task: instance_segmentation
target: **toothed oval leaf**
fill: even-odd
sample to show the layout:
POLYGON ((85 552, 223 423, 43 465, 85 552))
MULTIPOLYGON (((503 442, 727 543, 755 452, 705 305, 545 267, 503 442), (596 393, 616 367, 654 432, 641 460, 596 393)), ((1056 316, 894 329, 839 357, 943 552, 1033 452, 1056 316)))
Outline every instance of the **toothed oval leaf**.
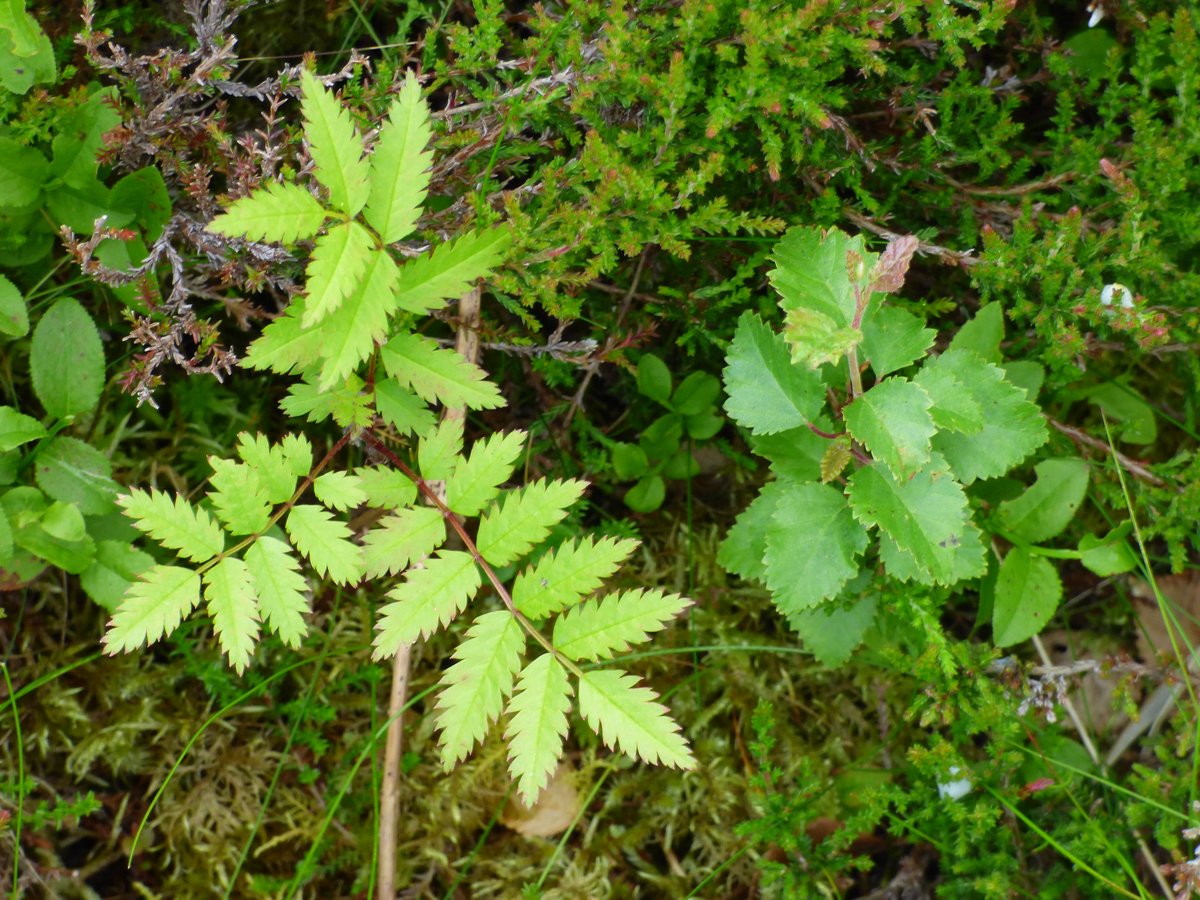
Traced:
POLYGON ((118 498, 118 502, 133 521, 135 527, 154 538, 165 547, 178 551, 180 556, 201 564, 224 550, 224 536, 220 527, 207 512, 195 508, 181 497, 172 498, 160 491, 133 489, 129 494, 118 498))
POLYGON ((143 573, 130 587, 110 621, 103 641, 105 652, 111 655, 150 644, 172 633, 200 601, 201 578, 191 569, 166 565, 155 565, 143 573))
POLYGON ((657 694, 647 687, 639 686, 635 677, 621 670, 584 670, 579 680, 579 713, 599 735, 605 746, 652 764, 660 764, 682 769, 695 768, 695 760, 677 724, 669 716, 667 708, 659 702, 657 694))
POLYGON ((305 123, 304 131, 314 165, 317 178, 329 191, 330 201, 335 207, 352 216, 362 209, 367 200, 369 167, 363 156, 363 143, 346 109, 307 69, 301 72, 302 91, 301 110, 305 123))
POLYGON ((532 805, 562 756, 563 743, 567 730, 567 713, 570 707, 570 686, 565 669, 549 654, 543 654, 532 661, 521 671, 517 691, 507 707, 511 717, 505 730, 509 749, 509 772, 516 781, 518 793, 527 806, 532 805))
POLYGON ((453 654, 458 661, 445 672, 441 679, 442 688, 437 700, 437 727, 441 732, 439 741, 441 759, 447 771, 470 753, 502 711, 506 700, 512 693, 515 676, 520 667, 525 638, 519 623, 506 609, 480 615, 453 654))
POLYGON ((241 237, 254 241, 289 243, 313 237, 319 230, 326 217, 326 210, 306 189, 294 184, 282 182, 272 182, 246 196, 235 201, 207 224, 206 231, 230 237, 241 237))
POLYGON ((402 644, 410 644, 431 634, 446 624, 462 610, 480 587, 480 573, 471 554, 459 551, 441 550, 437 555, 426 560, 422 568, 410 568, 405 582, 392 589, 388 594, 392 601, 381 608, 375 641, 374 659, 381 659, 394 655, 402 644))

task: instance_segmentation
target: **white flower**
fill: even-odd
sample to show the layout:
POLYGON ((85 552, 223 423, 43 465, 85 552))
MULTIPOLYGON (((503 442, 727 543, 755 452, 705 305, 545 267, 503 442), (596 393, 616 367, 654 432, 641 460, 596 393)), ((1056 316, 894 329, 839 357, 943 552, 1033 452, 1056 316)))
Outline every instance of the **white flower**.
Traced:
POLYGON ((1092 0, 1087 9, 1091 14, 1088 23, 1089 28, 1095 27, 1104 17, 1104 11, 1099 0, 1092 0))
MULTIPOLYGON (((938 784, 938 789, 939 797, 945 799, 957 800, 961 798, 971 791, 973 786, 970 780, 966 778, 938 784)), ((949 775, 952 776, 958 775, 961 771, 960 767, 956 766, 952 766, 949 770, 949 775)))
POLYGON ((1119 298, 1119 306, 1124 309, 1134 309, 1134 302, 1132 292, 1125 286, 1119 283, 1111 283, 1104 286, 1101 292, 1101 303, 1105 306, 1110 306, 1114 303, 1114 298, 1119 298))

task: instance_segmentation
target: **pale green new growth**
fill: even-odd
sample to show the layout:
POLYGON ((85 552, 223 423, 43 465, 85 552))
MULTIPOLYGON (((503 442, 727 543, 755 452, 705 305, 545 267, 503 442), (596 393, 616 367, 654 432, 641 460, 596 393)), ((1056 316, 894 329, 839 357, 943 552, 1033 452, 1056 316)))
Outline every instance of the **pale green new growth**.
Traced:
POLYGON ((495 384, 487 380, 485 373, 453 350, 438 347, 434 340, 413 334, 397 334, 382 348, 381 358, 388 374, 400 384, 413 390, 419 397, 428 402, 439 402, 448 407, 465 407, 469 409, 489 409, 504 406, 505 402, 495 384))
POLYGON ((154 538, 165 547, 178 551, 179 555, 200 564, 224 550, 224 537, 220 527, 205 511, 196 509, 180 496, 173 499, 163 492, 134 489, 128 494, 117 499, 133 522, 135 527, 154 538))
POLYGON ((522 670, 517 692, 510 702, 508 710, 511 716, 506 732, 509 748, 509 770, 517 785, 518 792, 525 804, 531 806, 546 783, 562 754, 563 741, 567 731, 567 713, 570 707, 570 687, 566 671, 549 653, 537 657, 522 670))
POLYGON ((296 298, 284 313, 273 320, 251 344, 242 360, 242 365, 255 370, 269 370, 285 375, 294 369, 303 370, 317 362, 320 357, 321 332, 316 329, 306 330, 300 325, 304 307, 302 298, 296 298))
POLYGON ((501 566, 514 562, 547 537, 551 528, 564 518, 568 509, 580 498, 587 485, 581 480, 550 481, 541 479, 509 494, 492 507, 480 522, 476 542, 481 555, 492 565, 501 566))
POLYGON ((500 226, 480 232, 467 232, 452 240, 440 244, 429 253, 410 260, 402 269, 397 289, 400 307, 415 313, 423 313, 442 308, 447 300, 461 296, 480 278, 489 273, 502 259, 511 242, 511 235, 506 227, 500 226))
POLYGON ((325 361, 321 371, 319 386, 323 391, 348 375, 373 352, 376 342, 385 336, 389 317, 395 309, 394 285, 397 277, 397 266, 384 251, 372 251, 360 282, 349 295, 321 324, 321 355, 325 361))
POLYGON ((316 496, 327 508, 342 511, 354 509, 364 504, 367 500, 367 494, 359 477, 345 472, 328 472, 315 480, 312 487, 316 496))
POLYGON ((433 430, 422 438, 418 446, 418 462, 421 474, 426 481, 435 480, 447 480, 451 478, 461 456, 463 448, 463 420, 457 416, 444 420, 433 430))
POLYGON ((319 202, 305 189, 295 184, 280 182, 273 182, 247 196, 235 201, 207 225, 207 231, 231 237, 243 237, 249 240, 288 243, 313 237, 328 215, 319 202))
POLYGON ((113 615, 103 641, 107 653, 111 655, 150 644, 173 632, 183 619, 199 603, 201 583, 200 578, 192 569, 156 564, 131 585, 119 607, 113 615))
POLYGON ((308 69, 301 71, 302 90, 301 111, 305 121, 305 134, 318 179, 329 191, 330 202, 341 211, 352 216, 359 212, 367 201, 369 166, 363 155, 363 144, 347 112, 332 94, 322 86, 308 69))
POLYGON ((317 573, 339 584, 350 584, 358 581, 362 576, 362 564, 360 548, 350 541, 350 531, 343 522, 334 520, 330 513, 321 507, 310 505, 297 505, 290 510, 286 519, 286 529, 297 550, 308 559, 317 573))
POLYGON ((379 467, 358 467, 355 472, 365 493, 369 497, 371 505, 383 509, 399 509, 411 505, 417 497, 417 486, 404 474, 396 470, 381 466, 379 467))
POLYGON ((254 586, 246 563, 239 559, 226 556, 204 574, 205 595, 208 611, 213 618, 214 630, 231 666, 241 675, 248 663, 259 635, 259 615, 254 586))
POLYGON ((254 585, 262 621, 271 630, 275 632, 286 645, 298 649, 308 629, 303 617, 309 610, 307 595, 308 586, 299 569, 299 564, 286 543, 273 537, 263 536, 250 546, 243 558, 254 585))
POLYGON ((256 471, 248 465, 210 456, 208 460, 213 470, 210 482, 212 489, 209 496, 218 517, 224 524, 231 535, 245 535, 258 533, 268 526, 272 506, 267 491, 262 485, 256 471))
MULTIPOLYGON (((513 237, 504 224, 462 233, 399 265, 390 246, 415 231, 429 186, 431 117, 415 76, 408 74, 368 159, 349 112, 310 72, 303 71, 301 108, 316 178, 328 193, 330 210, 298 184, 272 183, 233 203, 208 226, 215 234, 288 244, 316 238, 305 272, 305 291, 251 343, 244 365, 298 376, 279 405, 285 413, 346 428, 339 450, 352 438, 366 437, 393 465, 358 467, 353 473, 313 471, 313 447, 296 434, 273 446, 261 435, 240 434, 236 461, 213 457, 208 501, 218 520, 180 498, 134 490, 120 501, 137 527, 200 566, 199 572, 180 566, 152 566, 127 590, 104 639, 108 652, 134 649, 171 632, 198 603, 202 586, 219 644, 233 669, 243 673, 265 628, 293 648, 305 637, 309 592, 299 556, 317 576, 345 586, 369 578, 403 575, 378 613, 373 656, 381 660, 443 628, 472 602, 487 574, 505 608, 478 615, 442 677, 436 712, 441 758, 448 769, 470 754, 507 705, 510 768, 522 798, 531 804, 562 756, 575 662, 609 657, 660 630, 691 602, 677 595, 640 589, 587 600, 636 548, 636 541, 586 537, 565 541, 516 577, 510 598, 493 569, 515 563, 545 541, 585 490, 584 481, 540 480, 503 494, 528 439, 524 431, 496 434, 476 442, 464 457, 462 418, 437 422, 434 405, 481 410, 505 405, 498 388, 479 367, 417 332, 413 320, 461 296, 502 261, 513 237), (417 505, 418 489, 403 459, 414 448, 384 446, 408 434, 417 437, 415 452, 422 492, 432 500, 429 482, 445 481, 445 507, 417 505), (357 543, 345 519, 362 506, 391 511, 357 543), (446 550, 447 525, 482 514, 466 550, 446 550), (564 611, 547 638, 533 622, 564 611), (552 649, 523 666, 529 641, 552 649), (316 502, 299 504, 310 482, 316 502), (281 523, 292 544, 271 535, 281 523)), ((606 742, 647 760, 688 767, 692 756, 653 692, 616 670, 584 674, 586 716, 606 742)), ((756 319, 745 377, 760 381, 764 353, 773 365, 788 349, 756 319)), ((46 434, 37 422, 0 406, 0 442, 15 447, 46 434)), ((775 398, 800 383, 812 387, 815 416, 822 400, 820 380, 796 379, 780 368, 775 398)), ((81 517, 51 511, 43 526, 68 537, 81 531, 81 517)), ((807 422, 794 405, 788 423, 807 422)))
POLYGON ((479 615, 454 654, 458 661, 445 672, 440 681, 442 688, 437 700, 437 726, 440 731, 440 756, 447 771, 468 755, 485 735, 489 727, 501 714, 506 700, 512 693, 515 675, 520 668, 526 638, 517 620, 505 610, 479 615))
POLYGON ((399 573, 440 546, 446 539, 445 523, 441 513, 436 508, 416 506, 401 510, 382 519, 379 526, 366 533, 363 544, 364 567, 366 576, 372 578, 399 573))
POLYGON ((331 227, 328 232, 317 239, 306 272, 306 295, 305 310, 301 322, 303 328, 310 328, 338 308, 343 301, 358 285, 372 255, 372 242, 370 234, 356 222, 352 221, 331 227))
POLYGON ((637 677, 616 669, 584 671, 579 681, 579 713, 609 747, 650 763, 691 770, 696 763, 676 723, 669 717, 667 708, 657 701, 657 696, 650 689, 637 686, 637 677))
POLYGON ((402 644, 410 644, 429 635, 446 624, 460 612, 479 589, 481 583, 479 570, 471 554, 460 551, 440 550, 437 555, 426 560, 422 567, 410 569, 406 581, 391 590, 388 594, 392 601, 381 608, 375 641, 374 658, 379 659, 394 655, 402 644))
POLYGON ((381 128, 370 162, 370 190, 364 217, 377 232, 384 243, 390 244, 407 237, 415 227, 428 186, 432 153, 426 149, 432 135, 428 108, 421 98, 419 81, 408 71, 403 85, 389 112, 388 120, 381 128))
POLYGON ((290 434, 279 444, 271 445, 265 436, 244 432, 238 435, 238 453, 242 460, 253 469, 271 504, 283 503, 290 499, 295 490, 298 478, 308 472, 312 459, 311 446, 305 437, 290 434))
POLYGON ((628 650, 631 645, 648 640, 651 634, 661 630, 692 603, 687 598, 657 590, 633 590, 612 594, 586 602, 567 611, 556 621, 553 631, 553 642, 556 649, 572 659, 592 661, 610 657, 616 652, 628 650))
POLYGON ((491 436, 473 445, 470 455, 460 462, 446 482, 446 504, 454 512, 464 516, 475 516, 496 496, 501 485, 510 478, 527 436, 525 432, 520 430, 491 436))
POLYGON ((611 576, 638 545, 637 540, 625 539, 584 537, 547 551, 536 563, 517 576, 512 591, 512 598, 517 609, 532 619, 543 618, 568 607, 599 588, 605 579, 611 576))

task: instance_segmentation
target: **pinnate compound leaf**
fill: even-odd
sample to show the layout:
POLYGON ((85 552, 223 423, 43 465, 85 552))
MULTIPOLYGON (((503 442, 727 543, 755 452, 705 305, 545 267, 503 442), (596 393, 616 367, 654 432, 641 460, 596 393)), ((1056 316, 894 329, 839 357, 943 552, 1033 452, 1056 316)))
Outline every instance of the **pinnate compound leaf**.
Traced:
POLYGON ((379 526, 369 531, 363 539, 364 568, 367 577, 376 578, 386 574, 395 575, 428 554, 446 541, 445 521, 440 511, 433 507, 423 506, 401 509, 381 520, 379 526))
POLYGON ((420 439, 418 446, 418 465, 422 476, 426 481, 435 480, 448 480, 452 477, 463 449, 463 419, 456 416, 445 419, 433 430, 420 439))
POLYGON ((531 619, 540 619, 566 608, 597 589, 613 574, 638 545, 637 540, 606 537, 597 540, 588 536, 547 551, 538 561, 517 576, 513 585, 512 598, 517 609, 531 619))
POLYGON ((301 110, 305 123, 305 135, 318 179, 329 191, 330 201, 335 207, 351 216, 359 212, 367 201, 369 166, 363 156, 364 150, 362 141, 346 109, 307 69, 301 72, 302 91, 301 110))
POLYGON ((570 706, 570 686, 565 669, 551 654, 543 654, 532 661, 521 671, 518 688, 508 707, 511 716, 506 729, 509 752, 509 772, 516 782, 518 792, 527 806, 532 806, 562 755, 563 743, 568 727, 567 716, 570 706))
POLYGON ((273 182, 235 201, 207 224, 207 231, 230 237, 240 237, 255 241, 289 243, 314 237, 328 214, 319 202, 305 189, 295 184, 282 182, 273 182))
POLYGON ((316 497, 328 508, 342 511, 356 508, 366 502, 367 496, 358 477, 345 472, 334 471, 323 474, 314 481, 313 487, 316 497))
POLYGON ((863 336, 862 347, 864 357, 868 360, 877 379, 904 368, 925 356, 936 337, 936 332, 926 327, 921 319, 905 310, 890 306, 873 306, 863 320, 862 329, 863 336))
POLYGON ((358 467, 355 471, 372 507, 387 509, 396 509, 411 506, 417 495, 416 485, 403 473, 385 466, 358 467))
POLYGON ((931 439, 936 429, 929 412, 933 402, 920 387, 900 377, 892 377, 874 386, 844 409, 844 420, 851 435, 868 449, 876 460, 883 462, 898 479, 903 479, 921 469, 929 462, 931 454, 931 439))
POLYGON ((1090 472, 1088 464, 1081 459, 1047 459, 1035 465, 1036 482, 1016 498, 1000 504, 996 519, 1006 535, 1028 543, 1039 543, 1054 537, 1067 528, 1086 495, 1090 472))
POLYGON ((449 241, 437 245, 430 253, 409 260, 401 269, 398 287, 398 303, 403 309, 420 314, 442 308, 447 300, 465 294, 479 278, 486 276, 501 261, 511 241, 511 234, 507 226, 498 226, 482 231, 468 231, 449 241))
POLYGON ((308 629, 303 616, 310 610, 307 596, 308 584, 300 572, 300 565, 285 542, 269 536, 262 536, 245 552, 244 561, 255 589, 259 610, 264 624, 279 636, 285 645, 298 649, 308 629))
POLYGON ((270 504, 282 503, 290 499, 295 491, 298 477, 307 473, 311 462, 311 446, 303 436, 289 434, 292 443, 271 445, 265 436, 244 432, 238 435, 238 455, 252 469, 270 504))
POLYGON ((933 448, 944 456, 956 476, 966 485, 980 479, 998 477, 1021 462, 1049 438, 1045 422, 1037 405, 1027 400, 1024 391, 1006 381, 1001 370, 968 351, 949 350, 937 358, 926 362, 927 367, 946 369, 963 385, 982 411, 983 427, 972 434, 941 430, 932 440, 933 448))
POLYGON ((362 562, 360 548, 350 541, 350 531, 344 522, 334 519, 328 511, 316 505, 296 505, 289 511, 286 520, 286 529, 295 546, 310 562, 317 573, 339 584, 350 584, 358 581, 362 576, 362 562))
POLYGON ((239 675, 248 665, 259 635, 259 616, 254 584, 246 563, 234 557, 226 557, 204 573, 205 595, 208 611, 213 618, 214 630, 230 664, 239 675))
POLYGON ((660 764, 685 770, 695 768, 695 761, 676 723, 670 718, 666 707, 659 703, 657 693, 646 687, 639 687, 634 676, 618 670, 584 670, 579 680, 579 710, 582 717, 599 735, 606 746, 651 764, 660 764))
POLYGON ((630 590, 587 601, 569 610, 557 619, 553 631, 553 643, 556 649, 571 659, 592 661, 611 657, 615 652, 627 650, 633 645, 648 640, 651 634, 661 630, 692 603, 688 598, 658 590, 630 590))
POLYGON ((493 566, 503 566, 514 562, 547 537, 551 528, 565 517, 569 508, 581 497, 588 483, 578 480, 554 480, 539 479, 509 494, 495 504, 481 519, 476 541, 479 552, 493 566))
POLYGON ((201 578, 191 569, 166 565, 155 565, 140 576, 139 580, 132 584, 111 620, 103 641, 105 652, 111 655, 124 651, 130 651, 149 644, 172 633, 179 625, 183 617, 192 611, 200 600, 201 578))
POLYGON ((436 419, 429 406, 411 391, 390 378, 377 378, 375 385, 375 402, 379 415, 400 434, 422 436, 435 427, 436 419))
POLYGON ((862 467, 850 477, 847 491, 853 515, 867 528, 876 526, 893 541, 898 549, 910 554, 916 566, 939 584, 951 584, 961 578, 955 561, 958 547, 968 538, 973 527, 968 520, 967 500, 961 485, 954 480, 942 459, 935 455, 929 466, 911 478, 899 481, 884 467, 876 465, 862 467))
POLYGON ((777 606, 786 614, 814 607, 841 592, 847 581, 859 573, 860 566, 858 560, 868 544, 866 530, 852 518, 844 493, 832 486, 808 483, 788 485, 778 492, 770 522, 766 527, 764 563, 767 583, 774 595, 777 606))
POLYGON ((207 458, 214 472, 210 480, 211 489, 209 495, 217 516, 226 526, 230 534, 237 535, 255 534, 266 529, 269 525, 272 506, 266 490, 262 485, 255 470, 246 464, 211 456, 207 458))
POLYGON ((97 405, 103 388, 105 363, 103 349, 95 323, 84 307, 72 298, 64 298, 57 301, 42 317, 35 328, 31 339, 29 362, 33 389, 48 414, 56 418, 63 418, 90 411, 97 405))
POLYGON ((1034 555, 1024 548, 1013 547, 1002 563, 996 580, 992 622, 995 644, 999 647, 1007 647, 1021 642, 1039 633, 1046 627, 1061 601, 1062 585, 1055 567, 1044 557, 1034 555))
POLYGON ((384 243, 393 243, 409 235, 417 223, 428 187, 432 152, 427 149, 432 133, 428 106, 422 99, 420 85, 412 71, 406 73, 405 82, 390 108, 387 121, 381 128, 370 162, 370 191, 364 215, 367 222, 377 231, 384 243))
POLYGON ((433 633, 444 626, 462 610, 479 589, 481 582, 480 572, 471 554, 460 551, 441 550, 437 555, 426 560, 422 568, 410 568, 405 582, 392 589, 387 595, 393 601, 381 607, 373 656, 377 660, 393 656, 402 644, 411 644, 433 633))
POLYGON ((118 498, 118 502, 125 510, 136 528, 152 537, 165 547, 175 550, 183 557, 197 563, 203 563, 224 550, 224 535, 219 525, 207 512, 195 508, 181 497, 172 498, 160 491, 133 489, 129 494, 118 498))
POLYGON ((469 362, 454 350, 439 347, 434 340, 415 334, 397 334, 382 348, 381 357, 387 373, 403 387, 409 388, 426 402, 439 402, 448 407, 465 407, 469 409, 490 409, 506 405, 497 387, 480 368, 469 362))
POLYGON ((299 297, 294 299, 286 311, 267 325, 258 338, 251 343, 241 363, 245 367, 256 370, 268 370, 283 374, 306 369, 321 359, 321 332, 317 329, 304 329, 301 324, 304 308, 304 299, 299 297))
POLYGON ((516 674, 520 668, 525 639, 521 626, 506 609, 480 615, 475 621, 453 654, 457 662, 444 673, 440 681, 442 688, 436 703, 441 760, 447 771, 467 756, 502 712, 505 702, 512 693, 516 674))
POLYGON ((755 314, 747 312, 740 317, 735 336, 727 356, 727 365, 723 374, 727 397, 724 408, 734 420, 755 434, 773 434, 808 424, 819 414, 824 403, 824 387, 818 373, 793 364, 786 343, 755 314))
POLYGON ((501 485, 510 478, 527 436, 524 431, 517 430, 512 432, 493 434, 488 438, 473 445, 470 455, 457 464, 452 475, 446 482, 446 504, 453 511, 463 516, 475 516, 496 496, 501 485))
POLYGON ((12 407, 0 406, 0 453, 6 452, 24 444, 40 439, 48 434, 45 428, 34 418, 19 412, 12 407))
POLYGON ((306 272, 306 299, 301 323, 303 328, 310 328, 335 310, 358 286, 372 255, 372 242, 369 233, 356 222, 352 221, 334 226, 316 240, 306 272))
POLYGON ((370 356, 377 341, 385 335, 389 318, 395 308, 394 288, 397 272, 396 265, 384 251, 372 251, 359 284, 333 312, 326 316, 320 327, 321 354, 324 360, 318 387, 324 391, 351 373, 357 365, 370 356))

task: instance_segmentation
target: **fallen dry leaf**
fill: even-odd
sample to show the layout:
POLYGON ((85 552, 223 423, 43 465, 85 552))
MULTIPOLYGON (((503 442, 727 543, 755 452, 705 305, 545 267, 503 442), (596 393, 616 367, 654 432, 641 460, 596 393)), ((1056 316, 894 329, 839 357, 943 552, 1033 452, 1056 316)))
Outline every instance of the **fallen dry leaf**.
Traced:
POLYGON ((581 808, 581 801, 575 786, 575 772, 572 766, 563 761, 540 794, 532 807, 527 808, 517 800, 510 801, 501 817, 501 823, 519 834, 529 837, 549 837, 559 834, 569 827, 581 808))

